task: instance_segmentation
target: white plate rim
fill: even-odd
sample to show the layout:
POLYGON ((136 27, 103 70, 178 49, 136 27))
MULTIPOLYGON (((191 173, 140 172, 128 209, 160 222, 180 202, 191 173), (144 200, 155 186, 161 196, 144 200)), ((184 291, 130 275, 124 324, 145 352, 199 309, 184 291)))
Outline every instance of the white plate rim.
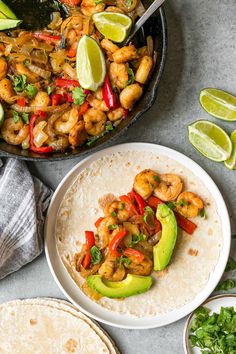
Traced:
MULTIPOLYGON (((183 345, 185 353, 186 354, 191 354, 191 352, 189 350, 188 331, 190 323, 194 315, 194 312, 192 312, 187 319, 184 327, 183 336, 183 345)), ((213 302, 218 299, 223 300, 230 298, 234 298, 236 301, 236 294, 219 294, 221 295, 216 295, 209 298, 200 306, 205 306, 210 303, 213 302)))
MULTIPOLYGON (((177 151, 164 146, 151 143, 134 142, 115 145, 99 151, 83 159, 70 170, 62 180, 56 189, 50 203, 48 210, 44 228, 45 240, 45 252, 48 265, 53 277, 63 294, 81 311, 87 315, 101 322, 118 328, 137 329, 146 329, 164 326, 172 323, 184 317, 193 311, 203 303, 210 295, 214 290, 220 279, 224 271, 229 256, 231 241, 231 229, 229 216, 225 202, 221 193, 212 178, 198 164, 188 157, 177 151), (186 166, 201 179, 207 182, 207 190, 214 189, 214 198, 220 208, 223 239, 223 245, 218 262, 208 282, 204 288, 196 298, 179 309, 173 311, 165 315, 141 318, 117 314, 113 311, 109 311, 96 304, 100 308, 101 312, 108 312, 111 318, 104 318, 104 314, 94 314, 84 308, 69 294, 70 290, 66 289, 59 278, 57 272, 54 268, 50 253, 50 238, 53 237, 49 231, 49 226, 52 227, 52 210, 57 202, 57 211, 60 205, 57 201, 59 194, 64 194, 67 190, 66 185, 71 185, 75 174, 82 166, 92 162, 107 154, 121 151, 148 151, 166 155, 186 166), (211 281, 214 274, 214 282, 211 281)), ((81 292, 80 296, 84 295, 77 286, 79 292, 81 292)), ((93 301, 86 297, 89 301, 93 301)), ((69 273, 67 276, 70 278, 69 273)))

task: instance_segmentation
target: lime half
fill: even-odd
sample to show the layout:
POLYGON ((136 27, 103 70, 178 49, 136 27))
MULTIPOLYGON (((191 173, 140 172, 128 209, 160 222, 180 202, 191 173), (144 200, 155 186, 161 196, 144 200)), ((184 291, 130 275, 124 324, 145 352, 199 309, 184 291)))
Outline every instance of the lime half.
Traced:
POLYGON ((17 18, 13 11, 1 0, 0 1, 0 12, 4 15, 5 15, 6 18, 13 19, 17 20, 17 18))
POLYGON ((235 170, 236 168, 236 130, 234 130, 231 135, 230 138, 232 142, 233 146, 232 152, 230 158, 224 162, 226 167, 232 170, 235 170))
POLYGON ((0 19, 0 30, 4 30, 13 28, 17 27, 21 22, 22 24, 22 20, 18 20, 6 19, 0 19))
POLYGON ((236 121, 236 97, 224 91, 217 89, 212 88, 208 88, 203 90, 202 90, 200 94, 200 102, 203 108, 211 115, 217 118, 228 121, 236 121))
POLYGON ((126 15, 120 13, 108 12, 101 12, 93 15, 93 20, 98 30, 102 35, 111 40, 118 43, 122 42, 127 36, 132 26, 132 21, 130 17, 126 15))
POLYGON ((101 49, 96 41, 90 37, 85 34, 81 39, 78 46, 77 52, 77 56, 76 67, 78 79, 80 84, 83 88, 88 89, 92 91, 96 91, 103 83, 105 78, 106 72, 105 58, 101 49))
POLYGON ((225 131, 217 125, 209 121, 205 120, 200 120, 195 122, 188 127, 189 135, 189 140, 191 143, 198 151, 211 160, 219 162, 227 160, 230 156, 232 151, 232 143, 229 137, 225 131))

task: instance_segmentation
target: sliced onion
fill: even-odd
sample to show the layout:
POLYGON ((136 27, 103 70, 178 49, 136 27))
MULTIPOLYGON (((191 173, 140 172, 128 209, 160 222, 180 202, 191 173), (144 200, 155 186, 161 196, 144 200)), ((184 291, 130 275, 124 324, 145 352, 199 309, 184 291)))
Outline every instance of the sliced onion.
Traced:
POLYGON ((0 33, 0 42, 2 42, 8 44, 16 45, 16 39, 8 36, 6 34, 2 33, 0 33))
POLYGON ((34 73, 47 80, 51 77, 51 72, 43 69, 35 65, 31 64, 28 66, 29 70, 30 70, 34 73))
POLYGON ((53 30, 57 29, 61 26, 62 22, 62 18, 61 17, 60 12, 53 12, 51 16, 52 16, 52 20, 50 24, 49 23, 48 28, 52 29, 53 30))
POLYGON ((43 107, 43 110, 41 106, 33 106, 29 107, 29 106, 22 107, 17 104, 12 105, 11 108, 12 109, 16 111, 21 113, 22 112, 31 113, 38 111, 51 112, 61 112, 67 108, 68 108, 70 104, 69 103, 65 103, 65 104, 58 106, 53 106, 43 107))
POLYGON ((72 67, 69 63, 65 63, 63 66, 63 70, 65 74, 66 74, 72 79, 78 80, 77 79, 77 74, 75 69, 73 68, 72 67))
POLYGON ((34 62, 46 65, 48 62, 48 57, 46 53, 45 52, 45 51, 38 50, 34 50, 31 54, 31 58, 34 62))
POLYGON ((153 42, 153 38, 149 35, 147 38, 147 51, 149 56, 152 57, 153 55, 154 46, 153 42))

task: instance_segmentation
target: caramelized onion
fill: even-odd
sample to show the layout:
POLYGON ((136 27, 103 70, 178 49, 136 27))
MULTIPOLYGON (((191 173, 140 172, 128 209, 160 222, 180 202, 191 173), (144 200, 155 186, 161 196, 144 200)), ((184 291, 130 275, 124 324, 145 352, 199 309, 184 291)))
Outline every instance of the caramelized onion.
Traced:
MULTIPOLYGON (((29 107, 29 106, 22 107, 17 104, 15 104, 11 106, 11 109, 16 110, 14 111, 21 112, 32 113, 36 111, 42 111, 42 107, 40 106, 33 106, 29 107)), ((62 112, 65 108, 69 107, 70 104, 69 103, 65 103, 65 104, 57 106, 53 106, 43 107, 43 111, 46 112, 62 112)))

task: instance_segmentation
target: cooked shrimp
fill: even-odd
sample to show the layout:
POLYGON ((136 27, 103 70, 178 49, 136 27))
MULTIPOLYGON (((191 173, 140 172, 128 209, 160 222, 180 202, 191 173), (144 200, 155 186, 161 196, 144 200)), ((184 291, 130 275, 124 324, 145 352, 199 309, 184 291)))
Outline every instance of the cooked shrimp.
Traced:
POLYGON ((99 110, 92 108, 90 109, 88 109, 86 113, 84 115, 85 128, 88 134, 94 136, 101 134, 105 129, 105 125, 107 118, 105 113, 99 110))
POLYGON ((48 145, 52 147, 54 151, 62 151, 66 150, 66 149, 69 145, 68 137, 66 136, 60 136, 55 139, 51 139, 50 143, 49 141, 48 144, 48 145))
POLYGON ((31 102, 30 106, 43 107, 45 107, 50 106, 51 102, 51 100, 47 92, 41 91, 39 91, 36 95, 34 99, 31 102))
POLYGON ((92 107, 98 110, 106 112, 107 111, 109 111, 109 109, 106 104, 104 100, 101 100, 96 98, 91 94, 87 96, 87 100, 92 107))
POLYGON ((157 173, 149 169, 145 169, 135 176, 133 188, 143 199, 148 199, 156 188, 158 187, 159 179, 159 177, 157 173))
POLYGON ((38 81, 39 80, 39 76, 38 75, 34 73, 30 70, 22 63, 17 63, 15 67, 16 73, 19 75, 26 75, 29 82, 34 83, 38 81))
POLYGON ((117 63, 125 63, 125 62, 137 59, 139 56, 137 50, 134 45, 128 45, 130 46, 125 46, 119 49, 113 53, 113 60, 117 63))
POLYGON ((85 129, 85 125, 83 121, 79 121, 71 130, 69 134, 69 143, 73 146, 71 147, 76 147, 82 145, 87 139, 87 133, 85 129))
POLYGON ((0 81, 0 98, 10 104, 14 103, 13 102, 12 97, 15 96, 15 92, 14 92, 11 80, 5 78, 0 81))
POLYGON ((134 256, 129 256, 128 258, 130 259, 131 263, 128 265, 127 266, 129 273, 139 275, 147 275, 151 274, 153 267, 153 262, 149 257, 145 256, 144 260, 141 262, 134 256))
POLYGON ((175 174, 161 174, 163 175, 159 175, 160 180, 158 185, 154 190, 154 195, 164 201, 172 201, 176 199, 181 192, 183 187, 183 184, 180 177, 175 174))
POLYGON ((120 201, 113 201, 111 204, 107 205, 104 211, 104 214, 107 216, 114 216, 121 222, 127 221, 129 219, 130 215, 128 211, 125 206, 125 203, 124 203, 120 201))
POLYGON ((104 38, 101 42, 100 44, 103 49, 109 53, 107 54, 112 54, 118 50, 119 48, 118 46, 108 39, 106 38, 104 38))
POLYGON ((5 59, 1 57, 0 60, 0 80, 1 80, 6 77, 8 69, 8 65, 6 60, 5 59))
POLYGON ((98 237, 99 235, 99 240, 101 244, 101 248, 103 248, 107 246, 112 236, 114 230, 112 229, 112 225, 117 225, 118 219, 112 216, 108 216, 104 218, 103 219, 100 223, 97 229, 98 237))
POLYGON ((59 118, 56 121, 54 125, 55 129, 56 132, 60 134, 66 134, 70 133, 71 129, 74 127, 78 120, 79 116, 78 111, 76 108, 72 108, 71 110, 65 113, 59 118))
POLYGON ((121 9, 115 6, 108 6, 105 10, 105 11, 110 12, 120 13, 124 13, 125 12, 121 9))
POLYGON ((111 81, 113 85, 119 87, 117 88, 123 89, 127 83, 129 79, 128 70, 128 65, 123 63, 119 64, 115 62, 113 62, 110 64, 109 71, 109 76, 111 81))
POLYGON ((104 11, 105 5, 105 3, 104 2, 100 2, 97 6, 94 0, 83 0, 80 6, 80 8, 82 12, 84 15, 89 17, 95 13, 101 12, 104 11))
POLYGON ((135 80, 138 82, 142 84, 145 84, 148 78, 151 71, 153 65, 153 61, 151 57, 147 56, 144 56, 141 60, 137 70, 135 74, 135 80))
POLYGON ((136 84, 132 84, 123 89, 121 93, 120 94, 120 102, 123 108, 124 107, 126 109, 131 109, 136 101, 142 96, 143 90, 142 88, 139 84, 135 83, 136 84))
POLYGON ((20 120, 16 123, 17 122, 14 122, 13 118, 9 118, 4 121, 4 122, 1 129, 1 133, 3 138, 8 144, 15 145, 20 145, 26 139, 29 134, 29 126, 24 124, 22 120, 20 120))
POLYGON ((204 204, 200 197, 194 193, 186 191, 181 193, 178 197, 177 201, 178 205, 176 207, 179 213, 188 218, 196 217, 199 213, 200 210, 204 208, 204 204))
POLYGON ((112 256, 113 255, 108 255, 108 256, 104 262, 99 269, 98 273, 105 278, 112 281, 120 281, 124 279, 126 272, 124 266, 122 265, 119 266, 116 262, 116 257, 112 256))
POLYGON ((109 112, 108 113, 107 115, 110 121, 116 121, 120 119, 124 116, 125 112, 124 108, 120 107, 118 108, 113 110, 109 112))
POLYGON ((126 1, 128 0, 117 0, 116 3, 117 7, 120 8, 127 13, 129 13, 134 10, 137 6, 138 4, 138 0, 126 1))

